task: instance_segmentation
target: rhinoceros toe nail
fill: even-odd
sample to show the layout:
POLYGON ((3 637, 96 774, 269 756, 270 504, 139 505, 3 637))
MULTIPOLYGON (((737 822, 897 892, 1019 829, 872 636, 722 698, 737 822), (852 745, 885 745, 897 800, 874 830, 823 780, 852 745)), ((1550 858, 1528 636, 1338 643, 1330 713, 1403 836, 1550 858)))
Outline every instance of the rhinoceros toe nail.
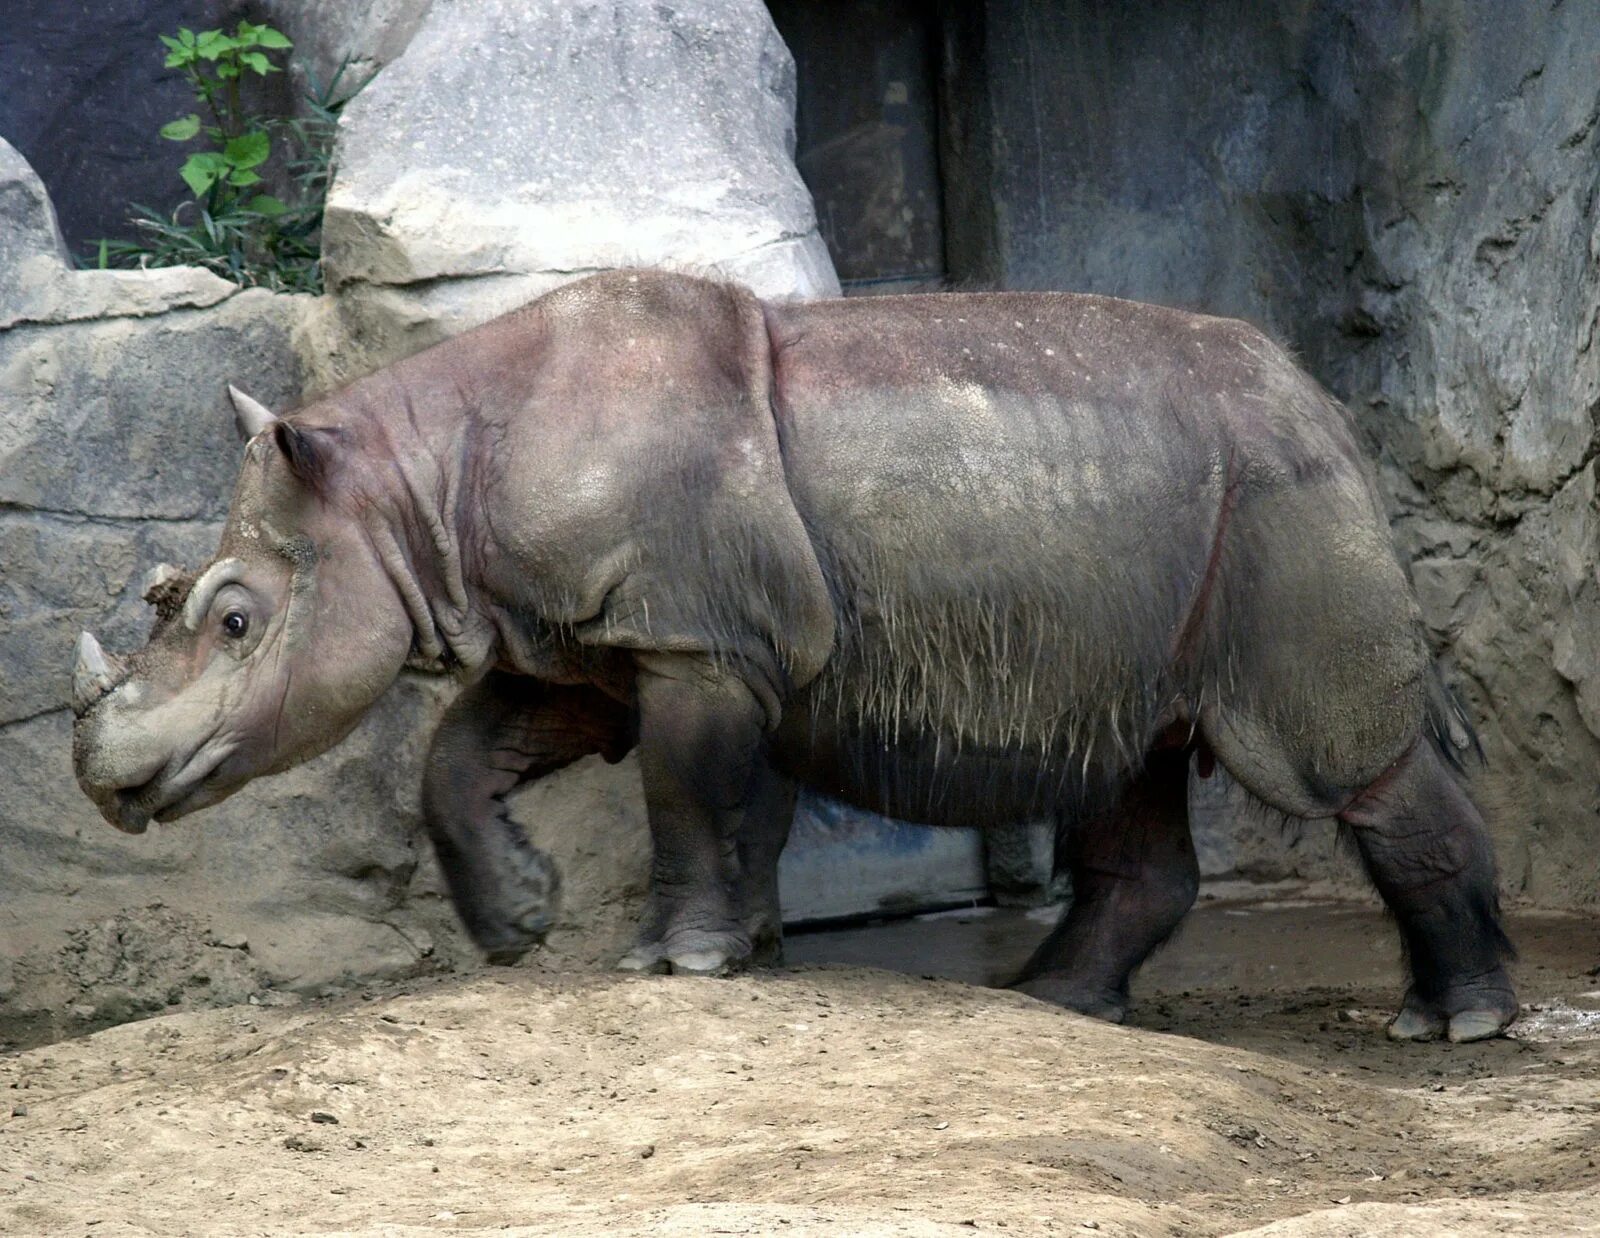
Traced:
POLYGON ((1448 1038, 1453 1043, 1466 1043, 1500 1036, 1509 1025, 1510 1021, 1498 1012, 1491 1010, 1462 1011, 1449 1019, 1448 1038))
POLYGON ((1392 1040, 1414 1042, 1436 1040, 1445 1030, 1444 1020, 1439 1016, 1423 1011, 1408 1008, 1403 1010, 1388 1024, 1387 1033, 1392 1040))
POLYGON ((619 970, 644 973, 666 973, 669 968, 668 962, 659 946, 639 946, 625 954, 616 965, 619 970))
POLYGON ((736 963, 723 952, 715 950, 690 950, 673 953, 668 960, 673 974, 708 976, 725 975, 736 969, 736 963))

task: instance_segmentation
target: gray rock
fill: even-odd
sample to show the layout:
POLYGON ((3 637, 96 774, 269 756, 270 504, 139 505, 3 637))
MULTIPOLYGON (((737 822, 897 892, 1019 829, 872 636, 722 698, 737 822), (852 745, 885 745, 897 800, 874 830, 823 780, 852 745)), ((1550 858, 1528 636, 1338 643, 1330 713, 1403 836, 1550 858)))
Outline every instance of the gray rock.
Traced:
POLYGON ((53 206, 39 178, 17 150, 0 138, 0 331, 23 323, 55 323, 118 316, 144 316, 176 308, 212 305, 238 292, 236 286, 204 269, 181 267, 142 271, 75 271, 57 225, 53 206))
POLYGON ((226 401, 226 384, 232 380, 275 408, 298 401, 299 370, 290 337, 306 299, 249 290, 203 312, 0 332, 0 389, 7 393, 7 415, 0 427, 0 505, 92 517, 200 519, 221 517, 240 462, 239 447, 226 401))
POLYGON ((326 86, 344 65, 341 86, 354 87, 369 79, 375 72, 402 54, 435 0, 263 0, 267 22, 290 37, 295 46, 290 69, 302 91, 314 83, 326 86))
POLYGON ((13 301, 22 263, 43 257, 58 266, 68 263, 69 256, 59 230, 53 206, 42 182, 17 150, 0 137, 0 282, 0 306, 8 305, 13 301))
POLYGON ((459 0, 434 5, 404 52, 346 109, 325 227, 327 269, 332 284, 399 284, 493 274, 565 274, 637 263, 716 268, 746 279, 767 295, 811 295, 838 291, 808 196, 792 164, 794 88, 793 62, 758 0, 688 0, 668 6, 605 0, 459 0))

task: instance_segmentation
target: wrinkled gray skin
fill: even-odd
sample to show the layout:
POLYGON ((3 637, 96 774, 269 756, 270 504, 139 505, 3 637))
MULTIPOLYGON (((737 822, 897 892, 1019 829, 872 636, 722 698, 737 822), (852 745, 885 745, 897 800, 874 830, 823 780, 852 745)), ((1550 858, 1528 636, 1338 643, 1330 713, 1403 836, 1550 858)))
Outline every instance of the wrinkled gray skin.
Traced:
POLYGON ((241 398, 247 455, 218 556, 197 581, 168 570, 151 584, 160 616, 148 647, 124 665, 86 638, 80 652, 75 760, 81 784, 115 825, 134 831, 187 814, 338 742, 409 661, 455 670, 468 684, 435 737, 424 788, 424 812, 463 921, 493 960, 518 958, 549 926, 557 878, 503 814, 507 792, 587 754, 639 751, 654 849, 652 896, 627 968, 718 973, 777 953, 776 867, 800 784, 903 818, 944 825, 1062 813, 1076 900, 1018 981, 1023 990, 1086 1012, 1121 1018, 1130 974, 1192 904, 1198 879, 1184 796, 1190 762, 1220 763, 1264 804, 1292 817, 1337 817, 1350 831, 1403 936, 1413 982, 1390 1033, 1402 1039, 1492 1036, 1515 1017, 1485 826, 1441 755, 1470 734, 1433 680, 1412 598, 1346 413, 1249 326, 1111 299, 1055 294, 943 295, 764 306, 742 290, 680 275, 622 271, 581 281, 280 419, 241 398))

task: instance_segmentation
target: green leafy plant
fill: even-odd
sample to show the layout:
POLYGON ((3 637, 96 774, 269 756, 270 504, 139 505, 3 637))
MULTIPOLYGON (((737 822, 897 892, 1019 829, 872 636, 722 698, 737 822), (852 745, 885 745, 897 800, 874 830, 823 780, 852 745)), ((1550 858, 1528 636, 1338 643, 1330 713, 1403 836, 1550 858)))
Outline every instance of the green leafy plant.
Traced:
POLYGON ((273 58, 291 51, 291 40, 272 27, 240 21, 234 32, 179 30, 175 36, 160 36, 167 51, 165 66, 181 70, 201 108, 162 127, 160 136, 177 143, 200 142, 178 171, 193 196, 167 215, 135 203, 130 219, 141 235, 140 241, 100 240, 91 261, 101 267, 205 266, 238 283, 288 291, 321 292, 320 233, 331 164, 331 146, 339 112, 356 92, 339 93, 345 70, 343 63, 324 87, 308 73, 307 115, 293 119, 263 116, 250 110, 247 83, 284 70, 273 58), (267 191, 270 182, 283 196, 267 191))

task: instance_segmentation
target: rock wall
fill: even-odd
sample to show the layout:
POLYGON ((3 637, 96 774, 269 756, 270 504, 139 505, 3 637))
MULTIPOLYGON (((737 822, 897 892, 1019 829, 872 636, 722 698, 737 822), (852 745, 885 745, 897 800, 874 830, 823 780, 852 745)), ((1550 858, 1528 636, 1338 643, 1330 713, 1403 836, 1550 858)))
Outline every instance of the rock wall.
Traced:
MULTIPOLYGON (((183 26, 198 30, 232 25, 246 12, 246 0, 98 0, 92 5, 63 4, 60 0, 6 0, 0 21, 0 135, 23 153, 54 196, 63 232, 74 254, 83 255, 101 237, 133 239, 125 206, 134 201, 169 212, 186 192, 177 172, 183 156, 173 157, 178 148, 158 135, 159 127, 193 110, 193 98, 181 78, 161 69, 165 51, 158 38, 183 26)), ((258 88, 274 108, 284 105, 288 94, 273 80, 258 88)))
MULTIPOLYGON (((1274 5, 988 1, 947 22, 945 164, 951 271, 1008 287, 1077 288, 1250 318, 1292 345, 1312 371, 1353 408, 1377 457, 1395 528, 1448 674, 1480 721, 1488 763, 1477 784, 1492 812, 1507 891, 1541 903, 1594 905, 1600 895, 1600 592, 1595 460, 1600 443, 1600 351, 1593 347, 1600 296, 1600 78, 1594 73, 1600 30, 1594 5, 1531 1, 1418 5, 1400 0, 1289 0, 1274 5)), ((1207 844, 1213 862, 1264 875, 1348 871, 1319 827, 1286 850, 1275 829, 1225 811, 1207 844)))
MULTIPOLYGON (((130 839, 112 831, 77 789, 71 770, 69 693, 76 632, 90 627, 114 650, 141 645, 149 616, 138 596, 143 571, 162 558, 196 566, 212 555, 240 457, 223 391, 230 380, 279 409, 392 361, 592 268, 638 259, 728 272, 777 297, 838 288, 792 161, 793 68, 757 0, 694 0, 675 4, 374 1, 369 4, 289 6, 279 20, 319 58, 389 66, 363 93, 342 124, 328 227, 331 295, 314 299, 240 290, 202 271, 72 271, 46 190, 21 156, 0 139, 0 766, 11 772, 0 794, 0 1037, 38 1037, 177 1005, 244 1000, 471 962, 473 957, 444 899, 416 810, 423 745, 454 685, 408 675, 340 747, 292 772, 256 783, 204 815, 130 839)), ((517 810, 566 870, 570 898, 541 965, 594 961, 622 950, 649 856, 635 767, 586 762, 523 795, 517 810)))

